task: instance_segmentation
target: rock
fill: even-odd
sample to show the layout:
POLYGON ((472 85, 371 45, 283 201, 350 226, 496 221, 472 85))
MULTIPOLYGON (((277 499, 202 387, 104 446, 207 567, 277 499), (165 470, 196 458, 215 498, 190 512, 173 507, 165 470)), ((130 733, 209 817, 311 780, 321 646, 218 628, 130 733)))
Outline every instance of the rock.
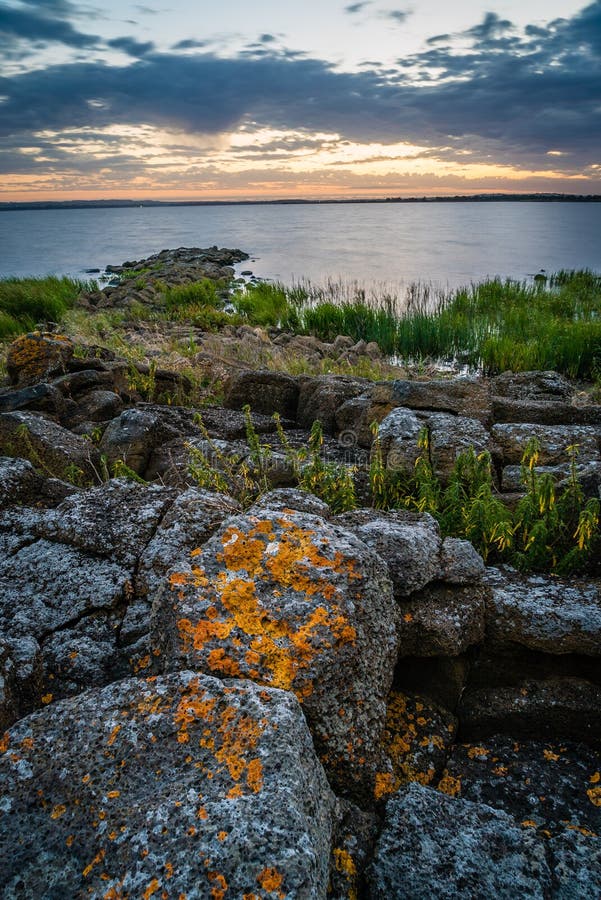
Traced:
POLYGON ((378 821, 375 813, 362 810, 350 802, 337 797, 334 828, 332 839, 332 850, 327 900, 351 900, 365 894, 364 878, 365 870, 372 855, 378 831, 378 821))
POLYGON ((518 741, 513 737, 496 736, 475 744, 457 745, 450 754, 441 786, 465 800, 486 804, 509 814, 519 823, 528 823, 528 827, 544 829, 553 836, 578 829, 599 833, 601 829, 601 806, 591 802, 598 796, 595 792, 596 777, 601 770, 601 754, 583 744, 561 743, 547 743, 540 741, 518 741))
POLYGON ((314 421, 320 421, 325 433, 334 434, 336 430, 336 414, 339 408, 348 400, 359 396, 365 389, 368 382, 364 379, 336 376, 322 376, 307 379, 301 383, 298 404, 298 424, 302 427, 310 429, 314 421))
POLYGON ((400 660, 395 673, 394 688, 406 693, 414 693, 425 696, 435 704, 447 710, 455 712, 470 675, 471 661, 467 653, 457 657, 407 657, 400 660))
POLYGON ((361 523, 360 518, 363 511, 359 510, 339 517, 338 521, 356 534, 358 538, 373 550, 386 562, 393 584, 396 599, 404 598, 419 590, 440 575, 440 552, 442 543, 437 522, 428 514, 398 511, 388 513, 368 510, 369 520, 361 523), (359 520, 360 524, 352 524, 359 520))
POLYGON ((253 412, 269 415, 277 412, 284 417, 292 419, 296 417, 300 388, 297 380, 290 376, 283 373, 267 371, 243 371, 232 376, 226 386, 225 392, 224 405, 234 409, 241 409, 248 404, 253 412))
POLYGON ((401 407, 392 410, 381 423, 378 430, 378 434, 382 456, 387 469, 394 471, 401 470, 412 472, 417 458, 425 451, 419 446, 421 433, 425 426, 425 422, 409 409, 401 407))
MULTIPOLYGON (((208 432, 211 437, 230 441, 246 437, 246 418, 243 412, 237 409, 224 409, 217 407, 203 407, 202 412, 202 420, 208 432)), ((271 415, 264 415, 251 411, 251 420, 253 428, 257 434, 272 434, 277 430, 271 415)), ((287 429, 293 423, 283 420, 281 425, 287 429)))
POLYGON ((106 456, 110 465, 122 459, 130 469, 139 474, 143 474, 149 462, 152 451, 178 436, 177 431, 152 412, 135 408, 125 410, 120 416, 109 423, 102 437, 99 447, 100 452, 106 456))
POLYGON ((491 450, 491 446, 489 433, 476 418, 469 418, 462 416, 453 416, 442 414, 434 414, 429 417, 427 422, 430 440, 430 458, 434 472, 445 485, 448 481, 458 456, 473 449, 476 455, 491 450))
POLYGON ((34 385, 52 375, 63 374, 75 351, 75 347, 71 340, 64 336, 40 331, 26 334, 18 338, 9 345, 6 362, 7 371, 11 384, 19 386, 34 385))
POLYGON ((456 538, 445 538, 442 544, 440 560, 442 579, 452 584, 467 585, 481 582, 486 572, 486 568, 482 558, 469 541, 456 538))
POLYGON ((308 513, 326 519, 330 518, 330 509, 326 503, 314 495, 299 489, 281 488, 270 491, 259 498, 247 512, 251 515, 262 515, 266 511, 288 513, 293 511, 308 513))
MULTIPOLYGON (((577 478, 584 492, 587 497, 599 497, 601 482, 601 460, 590 460, 583 463, 578 463, 576 467, 577 478)), ((571 479, 571 466, 568 462, 558 466, 535 466, 534 471, 537 476, 550 475, 555 483, 557 492, 569 486, 571 479)), ((525 492, 525 487, 522 476, 522 467, 518 465, 512 465, 503 467, 501 479, 501 488, 503 492, 510 493, 525 492)))
POLYGON ((123 403, 120 397, 114 391, 102 390, 95 390, 80 397, 77 402, 77 413, 69 418, 71 425, 81 422, 105 422, 116 417, 123 410, 123 403))
POLYGON ((62 394, 57 388, 50 384, 41 383, 33 386, 5 392, 0 392, 0 413, 24 409, 31 409, 41 411, 53 416, 59 417, 63 414, 65 407, 65 402, 62 394))
POLYGON ((570 900, 575 897, 592 897, 601 895, 601 844, 596 836, 574 832, 570 832, 553 839, 549 843, 553 861, 554 895, 558 900, 570 900))
POLYGON ((506 569, 487 569, 486 582, 491 589, 487 597, 487 635, 493 643, 516 643, 528 648, 550 654, 564 654, 573 653, 597 657, 601 656, 601 590, 597 582, 584 582, 541 575, 524 576, 507 567, 506 569))
POLYGON ((477 741, 494 734, 509 734, 519 739, 580 740, 593 744, 601 743, 601 687, 583 679, 571 677, 556 677, 540 681, 526 680, 516 686, 467 689, 462 696, 459 707, 460 731, 462 739, 468 741, 477 741))
POLYGON ((299 705, 293 696, 244 682, 222 681, 195 673, 185 672, 152 680, 130 679, 51 706, 19 722, 4 738, 0 767, 5 815, 0 826, 0 879, 6 900, 36 900, 41 897, 116 896, 224 897, 261 896, 326 897, 333 797, 315 754, 299 705))
POLYGON ((411 783, 388 802, 383 830, 378 843, 370 875, 369 895, 372 900, 388 900, 392 897, 426 900, 433 898, 451 900, 458 897, 483 898, 525 897, 542 899, 550 896, 552 881, 543 843, 531 830, 522 828, 507 814, 484 805, 455 799, 423 785, 411 783))
POLYGON ((10 645, 4 641, 0 641, 0 731, 4 732, 18 717, 18 705, 15 672, 15 666, 10 654, 10 645))
POLYGON ((381 421, 393 408, 400 407, 423 411, 448 413, 458 416, 469 416, 486 425, 490 422, 491 404, 488 384, 483 379, 475 377, 458 377, 447 379, 435 379, 426 381, 404 380, 377 383, 371 391, 371 420, 381 421))
POLYGON ((518 401, 568 401, 572 396, 575 390, 567 378, 554 371, 532 371, 518 373, 506 372, 491 379, 490 389, 493 396, 518 401))
POLYGON ((27 460, 11 457, 0 456, 0 508, 17 503, 25 503, 34 499, 40 490, 43 479, 36 472, 31 463, 27 460))
POLYGON ((540 445, 538 464, 542 466, 565 464, 569 459, 566 448, 575 444, 579 447, 579 461, 599 460, 599 446, 600 436, 599 429, 592 426, 549 426, 515 423, 517 424, 496 424, 491 429, 492 438, 502 452, 504 465, 519 465, 527 444, 532 437, 538 438, 540 445))
POLYGON ((17 412, 0 414, 0 454, 28 459, 36 468, 48 476, 79 483, 92 482, 98 480, 99 464, 98 453, 90 442, 76 435, 48 419, 30 412, 17 412))
POLYGON ((414 781, 424 784, 430 784, 439 780, 446 763, 457 729, 457 719, 448 711, 438 707, 419 695, 409 695, 393 690, 388 699, 386 725, 383 737, 383 745, 393 764, 395 792, 401 785, 414 781))
POLYGON ((415 656, 423 657, 436 656, 457 657, 471 647, 484 639, 486 590, 478 585, 460 587, 439 583, 431 584, 402 603, 400 619, 400 657, 415 656))
POLYGON ((492 411, 494 421, 498 423, 534 423, 539 425, 556 426, 580 425, 601 426, 601 406, 595 405, 578 406, 563 402, 508 400, 501 398, 493 398, 492 411))
MULTIPOLYGON (((374 417, 370 418, 371 412, 371 398, 369 392, 348 400, 337 409, 335 416, 336 429, 340 435, 352 435, 353 445, 357 444, 360 447, 367 448, 371 446, 373 438, 371 427, 374 417)), ((380 418, 384 418, 384 413, 380 418)))
POLYGON ((239 516, 229 519, 200 551, 192 551, 188 564, 173 571, 169 578, 171 590, 154 609, 153 645, 168 669, 186 668, 251 679, 259 683, 294 691, 300 699, 322 761, 338 790, 368 802, 372 799, 381 759, 379 740, 385 717, 385 702, 392 679, 397 645, 392 589, 384 562, 352 534, 318 517, 302 513, 266 512, 259 516, 239 516))

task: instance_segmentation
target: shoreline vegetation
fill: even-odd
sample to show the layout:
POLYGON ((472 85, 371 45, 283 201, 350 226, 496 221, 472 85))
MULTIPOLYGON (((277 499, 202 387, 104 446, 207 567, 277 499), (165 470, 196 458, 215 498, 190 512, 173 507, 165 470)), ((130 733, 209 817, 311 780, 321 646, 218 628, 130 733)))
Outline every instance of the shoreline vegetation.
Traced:
POLYGON ((478 202, 601 202, 601 194, 584 195, 580 194, 546 193, 487 193, 483 194, 466 195, 365 198, 328 198, 322 199, 300 198, 290 198, 259 200, 208 200, 166 201, 145 199, 139 200, 129 199, 85 200, 81 199, 60 201, 10 201, 0 202, 0 211, 23 210, 148 207, 179 206, 297 205, 352 204, 379 203, 453 203, 478 202))

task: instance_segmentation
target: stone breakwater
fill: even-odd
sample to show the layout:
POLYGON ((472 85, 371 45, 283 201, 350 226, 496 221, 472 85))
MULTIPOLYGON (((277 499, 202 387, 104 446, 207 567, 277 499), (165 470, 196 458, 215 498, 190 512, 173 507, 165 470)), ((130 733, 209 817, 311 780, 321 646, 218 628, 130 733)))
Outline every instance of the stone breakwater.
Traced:
MULTIPOLYGON (((584 488, 598 496, 601 461, 601 408, 581 403, 572 385, 554 373, 386 382, 330 376, 296 378, 267 371, 232 371, 222 406, 202 409, 206 431, 223 455, 250 456, 242 407, 250 402, 255 430, 280 458, 269 470, 270 489, 248 509, 228 494, 199 489, 188 469, 188 445, 207 448, 189 408, 141 402, 124 360, 93 347, 85 353, 57 335, 34 334, 15 341, 8 355, 9 382, 0 392, 0 879, 3 897, 190 898, 276 900, 287 898, 491 897, 586 898, 601 894, 601 589, 598 581, 522 575, 508 568, 488 569, 469 542, 443 537, 429 514, 360 509, 336 516, 324 501, 296 488, 270 414, 278 411, 290 443, 302 446, 314 419, 322 422, 327 453, 341 461, 360 462, 369 452, 371 421, 378 421, 383 457, 390 466, 414 461, 416 433, 427 427, 434 469, 444 483, 457 454, 470 445, 492 452, 498 489, 510 503, 521 487, 514 471, 530 434, 540 437, 540 466, 566 476, 565 447, 577 441, 584 488), (147 483, 104 477, 103 460, 121 460, 147 483)), ((155 373, 164 386, 186 388, 177 372, 155 373)))

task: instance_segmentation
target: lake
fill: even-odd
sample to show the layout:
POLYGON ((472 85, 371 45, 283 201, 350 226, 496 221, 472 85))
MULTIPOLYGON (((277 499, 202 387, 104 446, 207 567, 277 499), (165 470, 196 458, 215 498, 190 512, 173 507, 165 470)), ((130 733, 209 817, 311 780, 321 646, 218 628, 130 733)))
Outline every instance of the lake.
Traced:
POLYGON ((451 203, 229 206, 28 210, 0 212, 0 275, 83 274, 84 270, 144 257, 165 248, 219 245, 247 250, 254 261, 241 265, 261 277, 284 280, 287 284, 304 277, 320 284, 330 278, 372 286, 395 286, 422 280, 443 287, 454 287, 493 275, 522 279, 541 270, 587 267, 601 271, 601 203, 537 202, 451 203))

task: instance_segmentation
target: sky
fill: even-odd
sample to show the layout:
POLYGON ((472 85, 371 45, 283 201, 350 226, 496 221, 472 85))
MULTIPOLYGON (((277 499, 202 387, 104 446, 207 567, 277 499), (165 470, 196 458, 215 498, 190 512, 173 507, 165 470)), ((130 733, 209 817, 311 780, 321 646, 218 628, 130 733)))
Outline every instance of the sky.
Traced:
POLYGON ((422 196, 507 192, 601 193, 601 0, 586 5, 570 0, 287 0, 147 0, 141 4, 125 0, 79 3, 68 0, 0 0, 0 201, 117 198, 179 200, 211 200, 422 196))

